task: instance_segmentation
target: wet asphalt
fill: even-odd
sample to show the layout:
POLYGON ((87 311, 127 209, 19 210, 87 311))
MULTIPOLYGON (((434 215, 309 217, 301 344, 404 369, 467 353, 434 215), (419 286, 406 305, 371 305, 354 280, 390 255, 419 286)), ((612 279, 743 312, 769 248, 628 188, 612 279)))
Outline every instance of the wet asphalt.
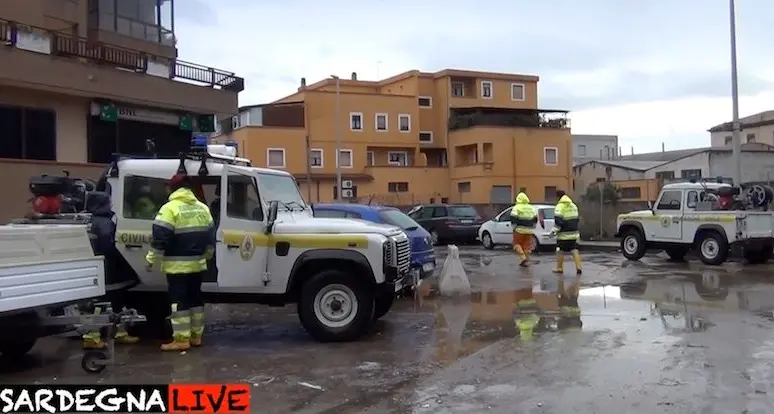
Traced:
MULTIPOLYGON (((441 298, 432 283, 425 283, 416 297, 402 298, 366 338, 356 343, 322 344, 312 341, 299 325, 294 307, 272 308, 247 305, 216 305, 207 307, 208 328, 204 347, 184 353, 161 354, 155 341, 118 349, 117 364, 98 375, 84 373, 80 367, 79 342, 52 337, 40 342, 25 359, 0 361, 0 383, 196 383, 246 382, 252 384, 253 412, 270 413, 573 413, 774 413, 774 284, 774 264, 761 266, 728 263, 720 267, 708 267, 696 262, 673 263, 658 255, 645 257, 641 262, 628 262, 618 253, 584 252, 584 274, 577 280, 570 259, 565 262, 565 277, 561 280, 550 271, 555 262, 552 253, 537 254, 530 269, 519 268, 513 253, 505 249, 490 251, 475 247, 461 247, 461 257, 474 292, 468 301, 441 298), (550 322, 558 316, 557 293, 576 297, 583 328, 560 329, 558 321, 528 337, 520 335, 515 324, 515 302, 530 295, 537 301, 538 314, 550 322)), ((439 248, 439 269, 447 249, 439 248)))

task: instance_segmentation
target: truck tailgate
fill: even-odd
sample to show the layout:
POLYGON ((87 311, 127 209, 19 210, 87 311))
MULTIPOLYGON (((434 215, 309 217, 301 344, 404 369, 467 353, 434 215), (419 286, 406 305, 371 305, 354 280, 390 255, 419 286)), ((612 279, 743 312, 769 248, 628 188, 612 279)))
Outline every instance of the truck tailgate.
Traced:
POLYGON ((772 212, 754 211, 750 211, 738 216, 737 223, 737 230, 742 233, 742 238, 774 238, 774 215, 772 212))
POLYGON ((85 226, 71 225, 0 225, 0 312, 15 311, 76 301, 103 296, 105 292, 104 262, 102 256, 94 256, 85 226))

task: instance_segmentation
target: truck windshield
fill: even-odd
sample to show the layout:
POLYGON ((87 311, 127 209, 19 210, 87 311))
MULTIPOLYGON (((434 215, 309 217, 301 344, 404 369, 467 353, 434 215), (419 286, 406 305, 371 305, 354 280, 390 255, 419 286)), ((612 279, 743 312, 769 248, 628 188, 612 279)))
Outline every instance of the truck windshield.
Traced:
POLYGON ((419 226, 413 219, 399 210, 395 209, 386 209, 379 212, 379 216, 387 223, 398 227, 404 230, 410 230, 408 231, 416 230, 419 226))
POLYGON ((306 204, 302 197, 295 180, 290 176, 271 174, 258 174, 258 184, 262 198, 267 202, 276 201, 280 202, 280 210, 283 207, 291 209, 306 209, 306 204))

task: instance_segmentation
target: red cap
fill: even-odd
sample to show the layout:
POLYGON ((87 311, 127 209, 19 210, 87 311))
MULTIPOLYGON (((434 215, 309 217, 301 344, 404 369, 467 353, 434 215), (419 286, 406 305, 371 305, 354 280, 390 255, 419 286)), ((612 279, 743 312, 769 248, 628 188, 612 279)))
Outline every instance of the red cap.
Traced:
POLYGON ((182 187, 187 186, 189 182, 187 174, 178 173, 171 178, 169 182, 169 186, 172 191, 174 191, 182 187))

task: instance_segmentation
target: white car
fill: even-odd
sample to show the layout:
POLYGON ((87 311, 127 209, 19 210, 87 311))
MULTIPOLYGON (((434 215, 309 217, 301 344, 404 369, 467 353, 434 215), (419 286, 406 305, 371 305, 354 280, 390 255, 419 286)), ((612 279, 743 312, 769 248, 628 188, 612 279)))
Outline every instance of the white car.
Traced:
MULTIPOLYGON (((513 236, 513 229, 510 220, 510 214, 513 207, 508 207, 497 215, 497 216, 481 225, 478 234, 479 238, 486 249, 492 249, 497 245, 512 245, 513 236)), ((533 239, 533 250, 537 250, 542 246, 554 246, 556 243, 556 239, 551 237, 550 233, 554 223, 554 213, 555 205, 535 204, 534 206, 537 211, 538 217, 538 221, 535 225, 533 239)))

